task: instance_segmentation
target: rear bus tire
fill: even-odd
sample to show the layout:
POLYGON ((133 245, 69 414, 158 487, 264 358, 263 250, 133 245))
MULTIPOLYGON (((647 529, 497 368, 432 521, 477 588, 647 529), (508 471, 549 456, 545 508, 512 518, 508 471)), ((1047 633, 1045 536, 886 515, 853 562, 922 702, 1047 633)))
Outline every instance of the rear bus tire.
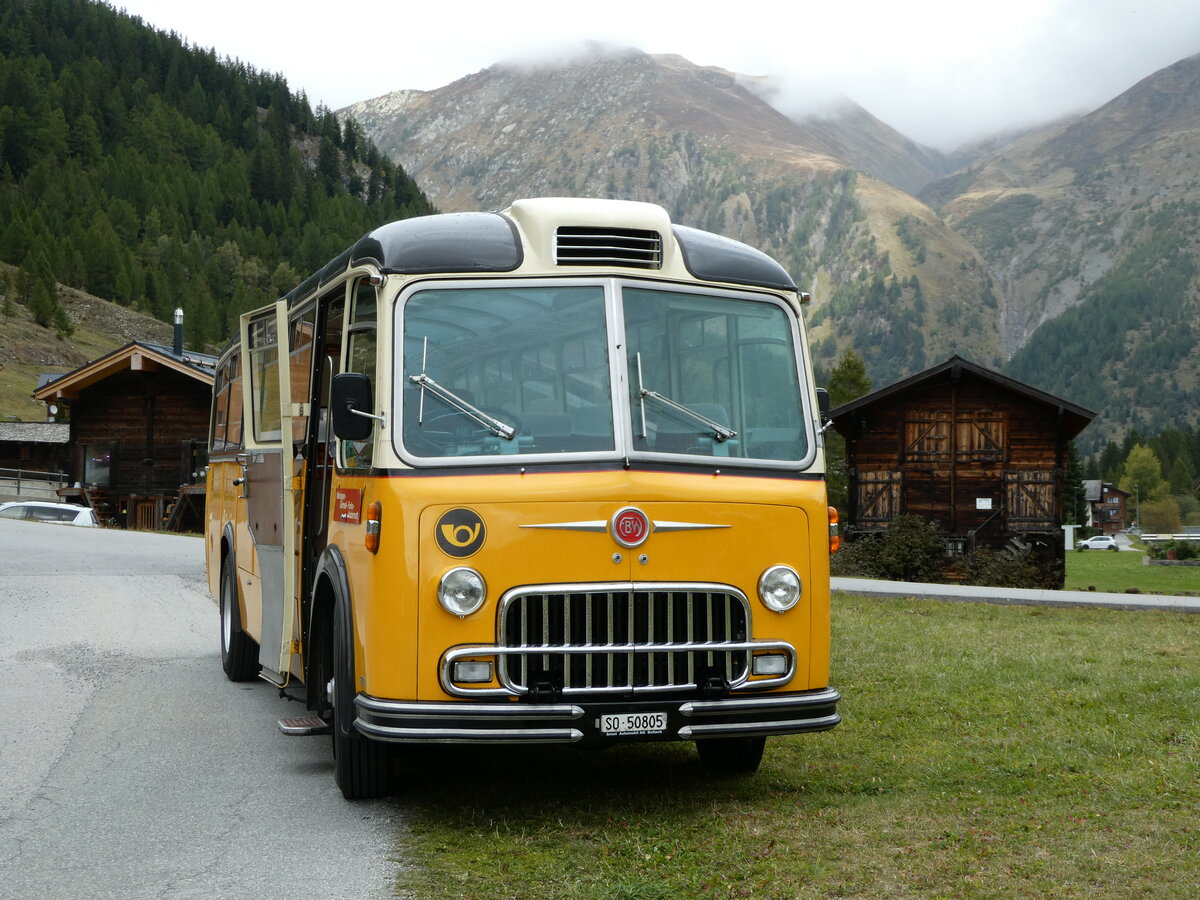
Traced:
POLYGON ((219 599, 221 632, 220 637, 220 653, 222 667, 228 679, 235 682, 242 682, 254 679, 259 672, 258 645, 242 631, 234 557, 230 553, 222 562, 219 599))

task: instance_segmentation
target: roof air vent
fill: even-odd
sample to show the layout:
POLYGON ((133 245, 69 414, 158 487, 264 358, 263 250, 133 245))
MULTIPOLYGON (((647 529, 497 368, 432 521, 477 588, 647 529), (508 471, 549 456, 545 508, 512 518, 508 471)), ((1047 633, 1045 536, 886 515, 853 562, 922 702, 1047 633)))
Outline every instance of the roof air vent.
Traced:
POLYGON ((658 232, 650 230, 585 226, 560 226, 556 233, 555 259, 558 265, 569 266, 621 266, 648 269, 658 269, 662 267, 663 249, 662 237, 658 232))

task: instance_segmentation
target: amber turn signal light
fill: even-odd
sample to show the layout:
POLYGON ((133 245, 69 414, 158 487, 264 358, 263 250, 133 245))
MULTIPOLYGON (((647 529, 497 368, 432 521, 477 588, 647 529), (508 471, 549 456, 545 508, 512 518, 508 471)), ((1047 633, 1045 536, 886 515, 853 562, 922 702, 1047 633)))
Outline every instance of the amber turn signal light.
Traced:
POLYGON ((365 537, 365 548, 372 553, 377 553, 379 548, 381 536, 381 525, 382 503, 374 500, 368 507, 365 537))
POLYGON ((829 549, 831 554, 836 553, 840 547, 841 539, 838 533, 838 526, 839 518, 837 509, 833 506, 828 507, 829 519, 829 549))

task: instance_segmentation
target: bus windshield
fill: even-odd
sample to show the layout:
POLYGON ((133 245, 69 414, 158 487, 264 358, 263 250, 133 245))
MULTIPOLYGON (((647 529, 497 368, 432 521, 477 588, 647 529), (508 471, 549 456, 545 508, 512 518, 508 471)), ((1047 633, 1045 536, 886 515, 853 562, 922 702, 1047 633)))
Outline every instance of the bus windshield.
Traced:
POLYGON ((755 298, 673 289, 650 289, 620 282, 550 285, 493 284, 467 287, 427 287, 412 293, 401 308, 403 345, 396 386, 401 407, 399 445, 402 454, 416 462, 477 457, 571 454, 725 458, 795 463, 806 458, 808 447, 793 319, 784 304, 755 298), (614 380, 621 384, 618 407, 614 402, 614 380))

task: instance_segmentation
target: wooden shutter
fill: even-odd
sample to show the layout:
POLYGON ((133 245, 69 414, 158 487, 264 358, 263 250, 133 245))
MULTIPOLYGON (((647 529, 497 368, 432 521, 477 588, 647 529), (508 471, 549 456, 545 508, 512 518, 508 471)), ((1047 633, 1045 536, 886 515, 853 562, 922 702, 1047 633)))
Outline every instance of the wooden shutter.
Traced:
POLYGON ((948 412, 943 410, 925 410, 917 409, 910 412, 905 420, 904 459, 908 461, 927 461, 950 460, 950 418, 948 412))
POLYGON ((885 528, 899 513, 901 476, 899 471, 881 470, 883 471, 860 471, 857 478, 858 484, 858 510, 856 527, 866 530, 885 528))
POLYGON ((956 424, 956 452, 959 460, 968 461, 998 461, 1003 459, 1005 454, 1007 424, 1005 414, 1001 412, 978 410, 960 412, 959 420, 956 424))
POLYGON ((1009 531, 1023 528, 1054 528, 1057 524, 1055 513, 1055 472, 1048 470, 1006 471, 1005 476, 1006 508, 1009 531))

